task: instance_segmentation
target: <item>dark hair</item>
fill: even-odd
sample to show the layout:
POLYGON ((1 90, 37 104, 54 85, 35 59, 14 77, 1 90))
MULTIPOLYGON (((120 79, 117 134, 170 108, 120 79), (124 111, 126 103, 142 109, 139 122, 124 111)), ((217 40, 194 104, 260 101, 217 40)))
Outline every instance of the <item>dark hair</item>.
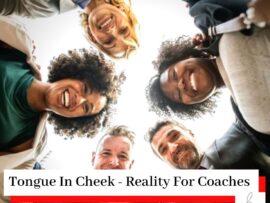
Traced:
POLYGON ((92 49, 86 50, 87 49, 73 50, 69 51, 68 54, 62 54, 56 58, 55 58, 50 62, 48 80, 50 83, 64 79, 76 79, 84 82, 99 92, 99 93, 107 98, 106 106, 97 114, 89 116, 73 118, 67 118, 51 112, 48 121, 53 124, 56 133, 62 135, 64 134, 70 137, 76 135, 81 137, 85 136, 89 137, 93 137, 101 126, 103 127, 107 126, 108 122, 113 110, 111 105, 115 103, 120 92, 120 86, 125 78, 123 75, 117 76, 114 71, 112 63, 105 61, 104 56, 91 48, 92 49))
POLYGON ((147 132, 145 139, 146 137, 147 142, 148 140, 150 144, 151 143, 155 134, 163 127, 167 125, 174 124, 174 122, 169 120, 163 120, 165 121, 160 121, 156 123, 154 127, 150 128, 149 127, 148 134, 147 132))
MULTIPOLYGON (((164 41, 161 45, 158 56, 157 60, 153 62, 154 67, 159 73, 152 78, 151 78, 147 87, 146 88, 146 96, 148 101, 150 105, 150 110, 156 113, 161 116, 170 116, 174 114, 180 118, 184 118, 193 119, 199 117, 208 112, 213 113, 216 106, 216 100, 221 91, 216 91, 213 95, 203 102, 189 105, 181 103, 177 103, 172 101, 166 97, 161 89, 160 84, 160 75, 170 66, 182 60, 187 59, 191 57, 200 58, 208 58, 211 56, 204 51, 195 48, 195 47, 192 43, 190 38, 186 36, 181 36, 173 41, 164 41)), ((217 71, 218 70, 212 70, 217 71)))
POLYGON ((188 130, 185 126, 173 120, 172 120, 166 119, 168 120, 159 121, 153 126, 155 127, 149 128, 148 132, 145 137, 145 139, 151 143, 155 134, 162 128, 165 126, 170 125, 175 125, 180 127, 185 130, 188 130))

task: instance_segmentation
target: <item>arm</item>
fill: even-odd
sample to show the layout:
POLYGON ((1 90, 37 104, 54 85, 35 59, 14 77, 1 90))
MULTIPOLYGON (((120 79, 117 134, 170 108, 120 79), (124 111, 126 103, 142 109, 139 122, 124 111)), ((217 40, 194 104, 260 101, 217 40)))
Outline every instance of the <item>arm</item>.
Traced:
POLYGON ((79 6, 84 5, 84 2, 88 2, 88 0, 41 0, 9 0, 1 0, 0 3, 0 15, 4 15, 4 16, 13 14, 18 15, 25 17, 35 18, 38 17, 47 17, 51 16, 55 14, 59 14, 76 8, 78 3, 79 6))

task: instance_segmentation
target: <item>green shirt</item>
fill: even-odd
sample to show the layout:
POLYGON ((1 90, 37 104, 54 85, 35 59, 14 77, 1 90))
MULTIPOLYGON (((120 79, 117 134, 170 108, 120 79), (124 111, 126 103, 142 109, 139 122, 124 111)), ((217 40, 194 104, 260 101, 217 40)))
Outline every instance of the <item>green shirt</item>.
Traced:
POLYGON ((0 51, 0 150, 4 150, 22 143, 31 138, 34 137, 36 128, 38 123, 39 113, 34 111, 28 104, 27 99, 27 90, 31 84, 34 78, 29 66, 26 62, 26 56, 20 52, 16 50, 2 49, 0 51))

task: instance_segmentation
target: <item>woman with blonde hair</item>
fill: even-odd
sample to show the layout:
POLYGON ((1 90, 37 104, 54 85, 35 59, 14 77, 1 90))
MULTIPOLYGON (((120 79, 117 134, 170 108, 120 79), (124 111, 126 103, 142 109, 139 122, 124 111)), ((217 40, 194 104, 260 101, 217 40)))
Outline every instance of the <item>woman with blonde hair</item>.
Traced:
POLYGON ((92 0, 84 10, 81 14, 81 24, 85 30, 86 34, 88 40, 93 43, 101 50, 110 56, 114 58, 119 58, 128 57, 132 51, 134 51, 139 46, 136 30, 138 26, 137 20, 130 6, 131 3, 129 1, 129 5, 123 0, 92 0))
POLYGON ((132 52, 138 48, 139 44, 136 30, 138 26, 138 22, 131 8, 131 1, 127 2, 124 0, 65 0, 67 1, 55 0, 42 1, 36 0, 29 1, 23 0, 19 0, 15 2, 6 0, 2 0, 0 3, 0 15, 8 15, 15 14, 20 16, 33 18, 42 17, 46 17, 65 12, 79 7, 84 11, 80 14, 81 18, 81 24, 85 32, 87 40, 100 50, 113 58, 128 58, 131 52, 132 52))

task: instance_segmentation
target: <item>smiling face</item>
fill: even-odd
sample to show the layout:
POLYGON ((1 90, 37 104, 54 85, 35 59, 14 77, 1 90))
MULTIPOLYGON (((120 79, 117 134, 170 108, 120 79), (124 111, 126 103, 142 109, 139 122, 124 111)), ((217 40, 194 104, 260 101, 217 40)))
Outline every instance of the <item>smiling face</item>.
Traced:
POLYGON ((167 124, 159 129, 154 135, 151 142, 151 146, 156 154, 163 160, 172 166, 176 168, 187 169, 191 169, 195 168, 199 165, 200 159, 200 154, 198 149, 196 146, 194 138, 192 134, 189 130, 184 129, 181 127, 174 124, 167 124))
POLYGON ((94 115, 98 113, 103 109, 106 104, 106 97, 101 95, 100 93, 93 89, 83 82, 79 80, 69 79, 64 79, 53 83, 51 83, 48 89, 45 94, 46 105, 48 110, 53 112, 64 117, 80 117, 85 116, 94 115))
POLYGON ((92 157, 92 164, 95 169, 130 169, 134 162, 131 158, 132 143, 131 142, 127 137, 121 136, 111 136, 109 135, 104 137, 100 143, 96 152, 93 152, 92 157))
POLYGON ((102 47, 107 50, 110 55, 119 56, 123 55, 123 54, 129 47, 128 41, 134 41, 130 39, 134 39, 133 33, 127 15, 119 9, 114 6, 110 4, 101 4, 90 12, 88 19, 89 28, 92 36, 93 41, 100 45, 102 47))
POLYGON ((193 104, 202 102, 211 96, 217 86, 217 80, 214 75, 211 71, 209 67, 214 67, 213 63, 209 59, 195 58, 188 58, 190 59, 182 60, 170 66, 161 74, 160 79, 160 84, 162 91, 167 98, 176 103, 193 104))

